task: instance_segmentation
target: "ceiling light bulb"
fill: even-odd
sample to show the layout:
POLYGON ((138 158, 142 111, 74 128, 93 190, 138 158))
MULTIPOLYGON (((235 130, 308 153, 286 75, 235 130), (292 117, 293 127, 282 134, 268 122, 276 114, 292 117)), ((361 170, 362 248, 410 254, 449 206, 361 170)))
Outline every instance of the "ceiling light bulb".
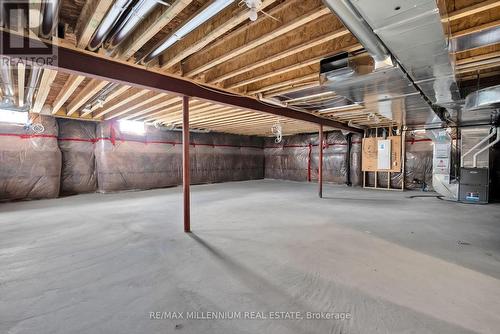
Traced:
POLYGON ((251 8, 249 11, 249 19, 252 21, 256 21, 258 17, 258 14, 256 9, 255 8, 251 8))

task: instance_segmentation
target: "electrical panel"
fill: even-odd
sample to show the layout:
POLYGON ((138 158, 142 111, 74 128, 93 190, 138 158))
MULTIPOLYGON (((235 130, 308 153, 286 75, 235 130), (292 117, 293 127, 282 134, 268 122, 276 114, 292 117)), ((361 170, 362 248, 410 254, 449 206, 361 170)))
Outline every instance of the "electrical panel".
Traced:
POLYGON ((388 170, 392 168, 391 161, 391 140, 389 139, 379 139, 377 142, 377 169, 380 170, 388 170))

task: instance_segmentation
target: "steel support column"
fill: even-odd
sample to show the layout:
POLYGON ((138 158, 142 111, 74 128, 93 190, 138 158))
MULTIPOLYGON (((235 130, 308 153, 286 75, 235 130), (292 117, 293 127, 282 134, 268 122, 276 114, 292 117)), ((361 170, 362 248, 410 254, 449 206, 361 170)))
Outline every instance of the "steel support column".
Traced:
POLYGON ((189 123, 189 96, 183 96, 183 124, 182 131, 183 141, 182 139, 183 147, 183 153, 182 157, 183 161, 183 206, 184 228, 185 232, 191 232, 190 225, 190 159, 189 152, 190 146, 189 123))
POLYGON ((319 189, 318 193, 320 198, 324 197, 323 196, 323 150, 324 144, 323 125, 320 125, 319 132, 319 158, 318 177, 319 189))

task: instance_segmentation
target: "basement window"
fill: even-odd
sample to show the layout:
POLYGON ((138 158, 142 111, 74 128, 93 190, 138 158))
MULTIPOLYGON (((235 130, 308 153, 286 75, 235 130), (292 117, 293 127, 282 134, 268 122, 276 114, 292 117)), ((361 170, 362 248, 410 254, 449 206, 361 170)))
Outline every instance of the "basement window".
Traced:
POLYGON ((121 132, 124 132, 136 134, 141 134, 141 135, 145 133, 145 123, 143 122, 126 120, 123 120, 119 121, 119 127, 121 132))
POLYGON ((8 123, 27 124, 29 121, 29 117, 28 112, 22 112, 7 110, 0 109, 0 122, 4 123, 8 123))

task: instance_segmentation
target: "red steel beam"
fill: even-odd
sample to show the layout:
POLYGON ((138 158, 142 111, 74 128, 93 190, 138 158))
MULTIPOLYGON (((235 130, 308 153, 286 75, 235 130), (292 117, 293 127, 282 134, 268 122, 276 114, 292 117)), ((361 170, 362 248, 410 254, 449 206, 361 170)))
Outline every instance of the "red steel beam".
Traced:
POLYGON ((191 232, 190 225, 190 161, 189 150, 190 146, 189 123, 189 97, 184 95, 183 100, 183 125, 182 130, 183 142, 183 153, 182 157, 183 161, 183 206, 184 228, 185 232, 191 232))
POLYGON ((323 127, 324 126, 320 125, 319 130, 319 158, 318 177, 318 181, 319 187, 318 194, 321 199, 323 196, 323 146, 324 136, 323 131, 323 127))
POLYGON ((22 55, 29 54, 34 51, 27 47, 43 47, 44 44, 52 47, 54 51, 58 55, 57 60, 53 65, 48 67, 70 73, 137 87, 182 96, 188 96, 221 104, 275 115, 318 124, 357 133, 363 133, 360 129, 354 128, 340 122, 320 117, 307 113, 284 107, 274 106, 262 103, 254 98, 234 94, 201 85, 191 81, 146 69, 145 67, 107 58, 87 51, 74 49, 69 47, 53 45, 49 42, 18 35, 2 30, 2 40, 9 40, 11 45, 24 45, 24 48, 16 48, 15 54, 8 54, 4 52, 3 56, 7 56, 11 58, 18 58, 22 55))

